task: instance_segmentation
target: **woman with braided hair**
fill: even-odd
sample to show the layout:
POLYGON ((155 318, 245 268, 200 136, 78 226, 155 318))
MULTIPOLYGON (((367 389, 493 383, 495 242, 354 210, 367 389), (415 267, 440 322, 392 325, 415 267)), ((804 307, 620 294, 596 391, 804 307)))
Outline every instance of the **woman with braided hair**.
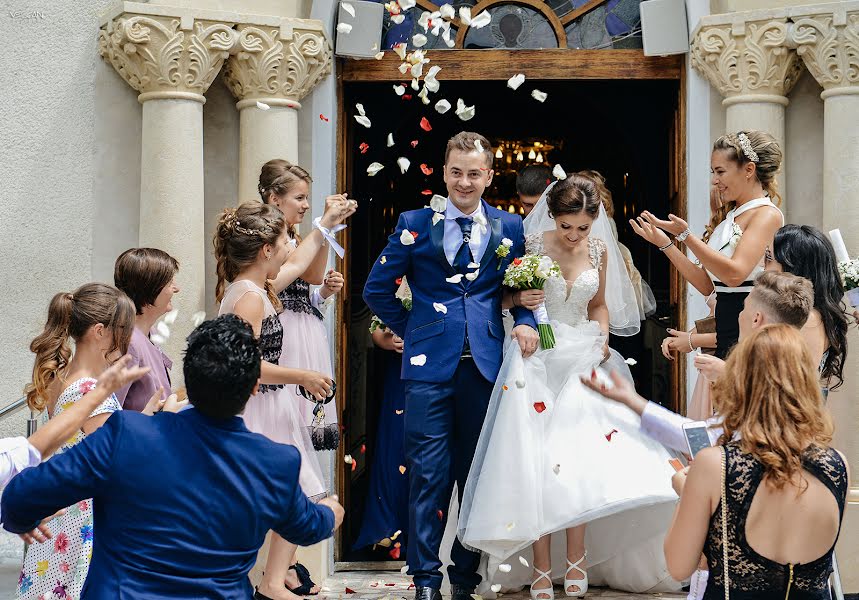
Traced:
POLYGON ((716 356, 723 359, 736 343, 739 335, 738 316, 745 298, 751 290, 754 278, 763 270, 763 257, 772 246, 775 233, 784 223, 784 217, 779 208, 780 201, 775 177, 781 165, 783 155, 778 143, 769 133, 749 130, 725 135, 716 140, 711 156, 712 181, 721 195, 721 207, 713 214, 705 234, 700 238, 691 233, 686 222, 673 214, 668 214, 668 220, 661 220, 647 210, 630 223, 635 232, 663 252, 686 280, 706 296, 716 289, 716 356), (673 241, 682 242, 698 258, 697 262, 691 261, 673 241))

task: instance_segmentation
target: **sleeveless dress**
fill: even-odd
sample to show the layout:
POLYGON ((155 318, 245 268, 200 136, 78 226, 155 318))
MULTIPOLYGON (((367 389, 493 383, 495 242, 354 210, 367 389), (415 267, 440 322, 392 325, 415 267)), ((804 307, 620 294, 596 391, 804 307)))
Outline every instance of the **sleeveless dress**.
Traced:
MULTIPOLYGON (((597 322, 588 320, 588 305, 598 290, 604 242, 588 240, 592 266, 571 283, 556 275, 545 283, 545 302, 557 345, 523 360, 518 345, 508 343, 465 488, 459 520, 459 538, 465 546, 488 553, 483 587, 493 582, 510 589, 531 583, 531 570, 520 563, 518 555, 531 562, 531 544, 544 534, 559 532, 552 541, 552 565, 555 581, 564 579, 566 546, 563 529, 586 524, 587 571, 593 585, 609 585, 616 589, 636 592, 677 590, 680 586, 669 577, 661 545, 677 499, 670 482, 673 470, 668 461, 672 456, 665 448, 640 432, 639 417, 630 409, 605 399, 584 387, 579 379, 601 364, 605 339, 597 322), (508 564, 512 569, 506 573, 498 571, 499 564, 508 564)), ((543 254, 543 233, 525 237, 528 253, 543 254)), ((615 353, 605 368, 619 370, 626 365, 615 353)))
MULTIPOLYGON (((687 417, 696 421, 705 421, 713 416, 714 413, 712 404, 711 391, 711 382, 698 370, 695 386, 691 397, 687 405, 687 417)), ((716 293, 715 291, 706 298, 707 305, 710 309, 710 316, 715 315, 716 301, 716 293)))
MULTIPOLYGON (((47 525, 53 536, 49 541, 28 545, 17 587, 17 598, 24 600, 38 600, 42 598, 61 598, 65 600, 78 600, 86 579, 91 558, 93 542, 93 499, 87 499, 67 508, 66 514, 50 521, 47 525)), ((43 423, 63 412, 95 387, 97 380, 93 378, 81 378, 71 383, 58 398, 53 414, 49 417, 46 410, 42 417, 43 423)), ((121 410, 115 395, 111 395, 91 413, 90 417, 121 410)), ((79 430, 55 452, 54 456, 61 454, 81 442, 87 435, 79 430)))
MULTIPOLYGON (((735 288, 727 286, 711 274, 717 297, 715 314, 717 339, 716 357, 725 359, 730 349, 737 343, 739 335, 738 315, 742 311, 745 298, 752 289, 755 279, 764 269, 762 255, 759 262, 754 268, 747 279, 735 288)), ((707 245, 728 257, 732 257, 738 242, 743 233, 735 218, 748 211, 759 207, 768 206, 779 209, 768 197, 751 200, 729 211, 723 221, 715 227, 707 245)), ((782 226, 785 218, 782 213, 782 226)))
MULTIPOLYGON (((303 492, 314 501, 325 497, 327 493, 320 466, 294 394, 286 393, 286 387, 296 388, 293 384, 287 385, 260 385, 258 393, 250 398, 242 416, 249 430, 263 435, 276 442, 294 445, 299 451, 301 458, 299 484, 303 492)), ((248 280, 236 280, 227 287, 219 308, 219 315, 233 312, 236 304, 246 293, 255 293, 263 300, 265 317, 262 322, 259 344, 263 360, 276 365, 280 359, 283 334, 283 329, 277 313, 265 290, 248 280)))
MULTIPOLYGON (((737 444, 728 444, 727 449, 726 481, 727 485, 728 573, 731 582, 730 593, 731 600, 780 600, 789 599, 812 600, 830 600, 828 579, 832 569, 832 558, 835 543, 824 555, 809 563, 794 565, 783 565, 760 555, 752 549, 746 537, 746 519, 756 492, 764 477, 764 466, 752 455, 743 453, 737 444)), ((839 522, 843 519, 847 493, 847 473, 845 465, 838 453, 832 448, 811 447, 803 454, 803 468, 827 487, 835 497, 839 508, 839 522)), ((711 518, 704 549, 709 567, 709 578, 704 596, 705 600, 723 600, 725 596, 723 560, 721 501, 711 518)))
MULTIPOLYGON (((284 307, 279 317, 283 330, 283 340, 279 364, 285 367, 317 371, 329 377, 333 376, 329 345, 322 313, 310 302, 310 287, 308 282, 299 278, 277 295, 284 307)), ((337 409, 336 398, 324 405, 324 418, 318 427, 310 427, 314 419, 314 408, 318 405, 295 393, 295 386, 288 386, 284 391, 300 409, 303 424, 307 426, 316 449, 332 450, 337 448, 339 440, 339 426, 337 422, 337 409)))

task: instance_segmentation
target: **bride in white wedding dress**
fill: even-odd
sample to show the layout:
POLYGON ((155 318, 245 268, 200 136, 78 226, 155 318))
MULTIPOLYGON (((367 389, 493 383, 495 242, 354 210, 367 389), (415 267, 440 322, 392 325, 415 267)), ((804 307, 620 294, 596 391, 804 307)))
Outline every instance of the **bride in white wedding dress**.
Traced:
POLYGON ((459 516, 458 535, 463 545, 487 553, 482 592, 531 584, 532 599, 545 600, 555 598, 551 581, 563 581, 563 594, 583 597, 590 583, 636 592, 679 589, 666 570, 661 544, 677 499, 671 485, 670 452, 639 432, 638 417, 622 405, 606 402, 583 386, 578 378, 599 367, 629 373, 623 358, 607 347, 608 331, 631 336, 641 327, 637 302, 592 181, 576 174, 549 187, 525 222, 527 253, 547 255, 559 263, 563 275, 550 278, 544 286, 545 304, 556 338, 556 346, 524 359, 513 344, 507 347, 467 481, 459 516))

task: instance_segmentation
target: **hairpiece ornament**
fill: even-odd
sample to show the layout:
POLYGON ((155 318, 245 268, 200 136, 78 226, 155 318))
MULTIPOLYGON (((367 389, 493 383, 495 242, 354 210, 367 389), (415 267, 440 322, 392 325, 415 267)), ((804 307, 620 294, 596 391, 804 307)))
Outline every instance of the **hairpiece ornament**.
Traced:
POLYGON ((739 144, 743 153, 751 162, 756 163, 759 161, 759 158, 746 134, 744 132, 740 132, 737 136, 739 141, 739 144))
POLYGON ((239 220, 235 220, 233 227, 234 230, 246 235, 253 236, 255 235, 261 237, 268 235, 272 233, 271 229, 267 223, 263 228, 258 230, 242 227, 239 220))

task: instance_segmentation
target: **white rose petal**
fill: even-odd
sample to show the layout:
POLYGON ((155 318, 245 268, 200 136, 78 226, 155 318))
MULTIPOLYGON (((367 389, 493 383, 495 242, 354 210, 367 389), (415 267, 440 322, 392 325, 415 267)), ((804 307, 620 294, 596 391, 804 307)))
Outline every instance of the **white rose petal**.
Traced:
POLYGON ((464 275, 460 274, 456 274, 452 276, 445 279, 446 282, 456 284, 460 283, 464 275))
POLYGON ((357 16, 356 15, 354 7, 351 3, 347 2, 341 2, 341 6, 343 9, 345 11, 353 17, 357 16))
POLYGON ((498 593, 502 588, 503 587, 499 584, 492 584, 490 587, 491 591, 495 593, 498 593))
POLYGON ((432 218, 432 225, 436 225, 440 220, 444 220, 445 218, 444 214, 442 213, 437 213, 439 212, 435 213, 434 214, 432 218))
POLYGON ((556 475, 559 474, 560 468, 560 464, 555 464, 553 467, 553 471, 556 475))
POLYGON ((376 162, 372 162, 367 168, 367 172, 369 176, 375 176, 378 172, 384 168, 383 164, 376 162))
POLYGON ((378 51, 374 56, 375 59, 377 60, 381 60, 383 59, 385 55, 384 51, 378 51))
POLYGON ((163 321, 168 325, 172 326, 175 322, 176 318, 178 314, 178 309, 174 309, 164 315, 163 321))
POLYGON ((259 101, 256 101, 256 107, 261 110, 267 110, 271 109, 269 105, 259 101))
POLYGON ((480 29, 490 24, 492 19, 491 15, 488 10, 485 10, 476 17, 472 19, 470 27, 476 29, 480 29))
POLYGON ((419 93, 418 96, 421 100, 423 104, 427 105, 430 104, 430 100, 428 97, 428 93, 429 91, 426 85, 425 85, 419 93))
POLYGON ((349 34, 351 31, 353 27, 351 24, 345 23, 339 23, 336 28, 337 32, 341 34, 349 34))
MULTIPOLYGON (((410 71, 411 76, 416 79, 422 77, 423 71, 424 62, 423 61, 411 66, 410 71)), ((417 89, 417 88, 413 86, 413 89, 417 89)))
POLYGON ((402 96, 405 92, 405 87, 402 85, 395 85, 394 84, 393 89, 398 96, 402 96))
POLYGON ((455 17, 455 11, 454 7, 450 4, 445 4, 441 6, 440 5, 439 10, 440 16, 447 19, 451 19, 455 17))
POLYGON ((547 93, 541 91, 537 89, 536 89, 532 91, 531 96, 535 99, 541 103, 545 101, 547 97, 547 93))
POLYGON ((404 574, 408 573, 408 565, 404 565, 400 570, 401 575, 402 574, 404 574))
POLYGON ((524 567, 529 568, 530 566, 528 562, 524 557, 520 556, 518 557, 520 564, 522 564, 524 567))
POLYGON ((406 246, 415 244, 415 239, 411 232, 407 230, 403 230, 401 233, 400 240, 401 244, 406 246))
POLYGON ((198 327, 205 320, 206 316, 205 311, 197 311, 192 316, 192 323, 194 328, 198 327))
POLYGON ((451 106, 450 102, 445 99, 440 99, 435 105, 435 109, 439 114, 443 114, 450 110, 451 106))
POLYGON ((416 6, 416 0, 398 0, 398 3, 403 11, 409 10, 410 9, 416 6))
POLYGON ((351 455, 347 454, 344 457, 344 462, 347 464, 352 464, 354 461, 353 457, 351 455))
POLYGON ((391 147, 395 144, 394 139, 392 133, 389 133, 387 137, 387 142, 386 140, 387 147, 391 147))
POLYGON ((511 572, 512 568, 510 564, 499 564, 498 569, 499 571, 503 573, 507 573, 511 572))
POLYGON ((471 23, 471 12, 470 7, 464 6, 459 8, 459 16, 460 20, 465 26, 469 26, 471 23))
POLYGON ((512 247, 513 243, 511 239, 505 237, 505 238, 502 239, 501 244, 506 247, 508 248, 512 247))
POLYGON ((418 33, 413 36, 412 41, 413 46, 418 48, 422 47, 427 43, 428 39, 425 35, 418 33))
POLYGON ((476 150, 481 154, 484 150, 482 144, 479 140, 475 140, 474 143, 476 150))
POLYGON ((418 25, 422 27, 426 33, 429 29, 429 23, 432 17, 430 11, 423 11, 420 16, 418 20, 418 25))
POLYGON ((560 164, 556 164, 553 169, 552 174, 556 179, 561 180, 566 179, 567 175, 566 173, 560 164))
POLYGON ((162 336, 157 333, 152 333, 150 336, 150 340, 154 343, 158 345, 161 345, 165 344, 167 340, 162 336))
POLYGON ((380 259, 380 264, 384 264, 383 265, 387 262, 387 259, 385 255, 382 255, 380 259))
POLYGON ((465 275, 466 279, 470 281, 474 281, 477 277, 479 273, 479 270, 476 270, 465 275))
POLYGON ((431 92, 435 93, 439 90, 440 85, 436 77, 437 73, 442 69, 435 65, 430 68, 428 72, 424 78, 424 84, 431 92))
POLYGON ((397 159, 397 163, 401 170, 401 173, 404 174, 407 172, 410 166, 410 162, 406 157, 401 157, 397 159))
POLYGON ((393 46, 393 49, 398 56, 401 60, 405 60, 405 57, 407 48, 406 44, 401 42, 393 46))
POLYGON ((438 212, 445 212, 447 205, 447 198, 443 196, 437 194, 432 197, 430 201, 430 207, 433 211, 438 212))
POLYGON ((356 103, 355 107, 358 112, 361 116, 365 116, 366 114, 363 104, 359 103, 356 103))
POLYGON ((411 82, 410 86, 414 91, 418 91, 420 88, 420 84, 418 79, 414 78, 413 78, 411 82))
POLYGON ((433 308, 438 312, 443 314, 447 314, 447 308, 444 304, 438 303, 433 303, 433 308))
POLYGON ((625 363, 631 366, 633 366, 637 364, 637 361, 633 358, 627 358, 625 361, 625 363))
POLYGON ((455 113, 462 121, 467 121, 474 117, 475 113, 475 106, 467 107, 462 99, 457 99, 457 107, 455 113))
POLYGON ((410 357, 410 364, 414 366, 425 366, 427 358, 425 354, 420 354, 416 356, 410 357))
POLYGON ((525 74, 520 73, 508 79, 507 84, 508 87, 514 90, 516 90, 524 83, 525 79, 525 74))
POLYGON ((170 329, 168 325, 163 321, 159 321, 156 325, 156 332, 165 338, 167 338, 170 336, 170 329))
POLYGON ((470 262, 467 266, 467 268, 473 269, 477 269, 480 267, 480 263, 474 262, 470 262))
POLYGON ((404 22, 405 16, 404 14, 398 14, 396 15, 392 15, 391 17, 391 21, 396 24, 400 24, 404 22))
POLYGON ((371 122, 369 118, 363 115, 355 115, 354 117, 357 122, 367 128, 371 128, 371 122))
POLYGON ((520 389, 522 389, 526 386, 526 382, 523 380, 518 380, 518 378, 515 382, 516 387, 520 389))

